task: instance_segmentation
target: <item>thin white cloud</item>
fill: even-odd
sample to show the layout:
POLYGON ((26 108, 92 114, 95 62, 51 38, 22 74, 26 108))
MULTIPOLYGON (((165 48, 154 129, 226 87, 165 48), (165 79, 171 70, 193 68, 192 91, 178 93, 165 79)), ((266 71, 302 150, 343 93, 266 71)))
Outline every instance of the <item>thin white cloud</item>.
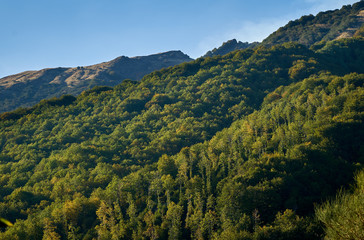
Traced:
POLYGON ((290 20, 288 19, 266 19, 258 22, 248 21, 243 22, 239 28, 235 30, 231 31, 226 34, 226 37, 230 39, 235 38, 241 41, 246 42, 252 42, 257 41, 261 42, 263 40, 280 27, 285 25, 290 20))
POLYGON ((352 4, 358 1, 356 0, 299 0, 308 3, 308 8, 298 9, 296 11, 284 16, 280 16, 279 18, 266 19, 262 19, 255 21, 245 21, 238 25, 233 29, 229 29, 222 33, 218 35, 210 36, 205 38, 199 42, 198 47, 191 55, 195 58, 201 56, 211 49, 221 46, 222 43, 235 38, 239 41, 246 42, 252 42, 256 41, 260 42, 263 40, 280 27, 284 26, 291 20, 295 20, 299 18, 304 15, 312 14, 316 15, 318 12, 330 10, 340 9, 344 5, 352 4))
POLYGON ((230 32, 231 33, 227 33, 225 37, 229 39, 235 38, 241 41, 253 42, 254 41, 261 41, 263 40, 280 27, 284 26, 291 20, 295 20, 299 18, 304 15, 313 14, 323 11, 339 9, 344 5, 352 4, 358 1, 356 0, 303 0, 312 6, 307 9, 297 9, 297 11, 281 17, 272 19, 263 19, 259 21, 247 21, 243 22, 240 28, 230 32))
POLYGON ((339 9, 344 5, 350 5, 355 3, 359 0, 303 0, 307 3, 312 4, 312 6, 309 10, 313 13, 311 14, 316 14, 319 12, 323 11, 339 9))
MULTIPOLYGON (((272 33, 279 29, 281 27, 286 25, 290 20, 294 20, 299 18, 303 15, 307 15, 311 11, 301 9, 297 9, 297 12, 292 12, 286 15, 272 18, 257 19, 253 21, 247 20, 243 21, 239 24, 235 25, 235 28, 231 28, 226 30, 222 33, 218 35, 212 36, 205 38, 200 42, 196 51, 194 51, 198 54, 191 54, 195 57, 198 57, 204 54, 208 51, 213 49, 213 48, 221 46, 222 43, 232 39, 236 39, 243 42, 254 42, 256 41, 261 42, 272 33)), ((304 1, 308 1, 319 2, 324 0, 302 0, 304 1)))
POLYGON ((263 40, 280 27, 286 25, 291 18, 287 18, 275 19, 266 19, 254 22, 255 21, 245 21, 238 25, 234 29, 230 29, 225 32, 218 35, 211 36, 207 37, 200 41, 198 45, 198 49, 191 55, 195 58, 199 57, 206 53, 206 52, 222 45, 222 43, 232 39, 236 39, 243 42, 260 42, 263 40))

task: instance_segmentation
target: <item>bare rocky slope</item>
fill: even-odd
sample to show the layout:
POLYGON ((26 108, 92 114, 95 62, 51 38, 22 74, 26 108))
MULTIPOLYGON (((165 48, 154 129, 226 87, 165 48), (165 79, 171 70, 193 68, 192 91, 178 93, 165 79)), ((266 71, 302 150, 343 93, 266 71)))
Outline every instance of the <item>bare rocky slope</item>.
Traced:
POLYGON ((66 94, 78 95, 83 91, 98 85, 115 86, 125 79, 139 80, 144 76, 156 70, 176 65, 185 62, 192 61, 190 57, 180 51, 170 51, 168 52, 131 58, 123 56, 110 61, 90 66, 71 68, 56 68, 44 69, 37 71, 28 71, 5 77, 0 79, 0 112, 10 111, 20 107, 26 107, 31 106, 37 103, 41 100, 60 96, 66 94))

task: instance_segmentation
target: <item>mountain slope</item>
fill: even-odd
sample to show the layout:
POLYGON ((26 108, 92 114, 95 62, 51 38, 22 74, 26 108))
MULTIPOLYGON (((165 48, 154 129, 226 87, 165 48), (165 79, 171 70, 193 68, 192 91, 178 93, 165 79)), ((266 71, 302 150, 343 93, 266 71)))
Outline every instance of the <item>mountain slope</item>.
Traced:
POLYGON ((286 25, 282 27, 263 40, 262 44, 270 46, 291 41, 300 43, 305 45, 310 46, 321 41, 328 41, 336 39, 353 37, 354 35, 359 36, 363 34, 364 14, 364 1, 362 0, 361 1, 352 5, 343 6, 340 10, 321 12, 315 16, 312 15, 304 16, 297 20, 291 21, 286 25))
POLYGON ((1 239, 29 238, 38 239, 49 237, 91 239, 139 239, 143 238, 178 239, 276 239, 281 235, 290 240, 299 235, 304 239, 320 239, 320 229, 311 218, 314 203, 334 194, 341 185, 349 183, 354 170, 362 165, 363 125, 363 76, 364 40, 353 38, 328 43, 315 51, 294 43, 238 51, 222 56, 205 58, 148 74, 140 82, 126 81, 113 88, 94 88, 73 99, 66 97, 40 103, 29 112, 12 117, 3 113, 0 118, 0 216, 15 222, 15 226, 0 234, 1 239))
POLYGON ((226 54, 233 51, 256 47, 260 45, 271 46, 288 42, 297 42, 306 46, 310 46, 323 40, 326 41, 343 38, 348 38, 362 36, 364 37, 364 1, 361 1, 355 4, 342 7, 342 9, 333 11, 321 12, 315 16, 311 15, 303 17, 297 20, 291 21, 285 26, 282 27, 263 40, 262 43, 255 42, 251 43, 238 41, 234 39, 225 42, 219 47, 207 52, 203 57, 209 57, 226 54))
POLYGON ((83 91, 91 88, 97 85, 115 86, 125 79, 139 80, 145 75, 155 70, 176 65, 185 62, 191 61, 191 58, 179 51, 171 51, 167 52, 148 56, 130 58, 126 57, 120 57, 108 62, 103 63, 90 66, 73 68, 63 68, 45 69, 38 71, 29 71, 6 77, 0 79, 0 95, 2 96, 0 102, 0 112, 13 110, 19 107, 26 107, 31 106, 43 99, 60 96, 64 94, 70 94, 77 95, 83 91))

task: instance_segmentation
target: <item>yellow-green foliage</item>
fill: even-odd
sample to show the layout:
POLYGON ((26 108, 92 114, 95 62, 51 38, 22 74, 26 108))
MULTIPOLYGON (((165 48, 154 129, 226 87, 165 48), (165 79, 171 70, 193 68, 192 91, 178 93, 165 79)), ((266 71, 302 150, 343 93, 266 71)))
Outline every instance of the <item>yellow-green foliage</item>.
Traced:
POLYGON ((339 193, 334 201, 330 201, 324 204, 317 209, 316 210, 316 214, 319 220, 324 224, 325 228, 325 239, 331 240, 335 240, 364 239, 364 171, 361 171, 356 177, 356 185, 354 191, 351 193, 342 191, 339 193))
POLYGON ((353 172, 363 164, 363 111, 364 107, 363 40, 354 39, 328 43, 315 52, 301 45, 290 43, 267 48, 263 47, 236 52, 223 56, 203 59, 155 72, 147 76, 140 82, 126 81, 113 88, 95 88, 64 104, 55 99, 48 103, 44 102, 27 111, 20 111, 0 118, 0 215, 15 224, 0 233, 0 239, 144 239, 299 239, 321 239, 319 226, 311 218, 314 204, 335 194, 338 189, 352 179, 353 172))

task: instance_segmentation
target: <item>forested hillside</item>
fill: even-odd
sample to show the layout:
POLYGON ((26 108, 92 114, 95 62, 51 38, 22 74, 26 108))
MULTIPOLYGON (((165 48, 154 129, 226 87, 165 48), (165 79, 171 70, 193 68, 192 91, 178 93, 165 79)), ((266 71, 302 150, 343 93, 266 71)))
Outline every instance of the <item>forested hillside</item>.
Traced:
POLYGON ((355 172, 362 168, 363 160, 364 41, 361 37, 330 42, 312 49, 294 43, 236 51, 226 55, 200 59, 151 73, 138 82, 127 80, 115 87, 97 87, 84 92, 77 97, 65 96, 41 102, 33 107, 0 115, 0 216, 16 224, 0 233, 0 239, 321 239, 324 233, 322 226, 314 216, 314 206, 335 195, 338 189, 351 183, 355 172))
POLYGON ((310 46, 321 41, 328 41, 341 38, 349 38, 355 36, 363 36, 364 30, 364 1, 362 0, 352 5, 343 6, 340 10, 321 12, 315 16, 312 15, 304 16, 297 20, 291 21, 286 25, 282 27, 265 39, 261 44, 271 46, 273 45, 291 41, 300 43, 305 45, 310 46))
POLYGON ((156 70, 180 64, 181 63, 193 60, 180 51, 171 51, 152 55, 129 58, 124 56, 119 57, 111 61, 89 66, 70 68, 56 68, 44 69, 37 71, 29 71, 5 77, 0 79, 0 112, 10 111, 20 107, 30 107, 42 100, 54 97, 59 97, 65 94, 71 94, 75 96, 86 90, 90 89, 95 86, 105 85, 108 86, 115 86, 125 79, 139 80, 144 76, 156 70))

